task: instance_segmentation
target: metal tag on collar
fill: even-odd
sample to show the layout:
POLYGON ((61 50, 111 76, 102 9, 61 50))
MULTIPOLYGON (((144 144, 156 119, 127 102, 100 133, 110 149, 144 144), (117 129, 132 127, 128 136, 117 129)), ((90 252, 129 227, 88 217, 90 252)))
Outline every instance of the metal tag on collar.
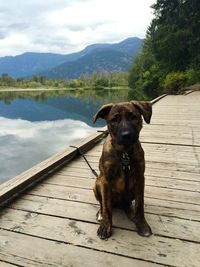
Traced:
POLYGON ((129 153, 123 153, 122 156, 121 160, 123 169, 124 169, 128 168, 130 171, 130 158, 128 154, 129 153))

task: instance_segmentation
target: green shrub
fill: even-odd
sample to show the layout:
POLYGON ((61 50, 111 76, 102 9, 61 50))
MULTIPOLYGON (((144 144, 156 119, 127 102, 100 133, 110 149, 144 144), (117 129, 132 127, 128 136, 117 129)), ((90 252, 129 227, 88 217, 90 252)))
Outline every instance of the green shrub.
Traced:
POLYGON ((164 78, 163 86, 167 93, 173 94, 177 94, 179 91, 181 89, 187 85, 187 77, 185 73, 183 72, 170 72, 170 73, 166 75, 165 80, 164 78))
POLYGON ((187 81, 187 85, 189 86, 197 83, 200 82, 200 70, 188 69, 185 73, 187 81))
POLYGON ((33 81, 29 81, 28 86, 28 88, 37 88, 41 87, 41 84, 39 82, 33 81))
POLYGON ((80 80, 71 80, 69 83, 69 87, 74 88, 79 88, 83 86, 83 82, 80 80))
POLYGON ((100 89, 106 87, 110 86, 109 85, 109 82, 107 78, 105 77, 99 77, 101 78, 97 78, 94 82, 94 88, 96 89, 100 89))

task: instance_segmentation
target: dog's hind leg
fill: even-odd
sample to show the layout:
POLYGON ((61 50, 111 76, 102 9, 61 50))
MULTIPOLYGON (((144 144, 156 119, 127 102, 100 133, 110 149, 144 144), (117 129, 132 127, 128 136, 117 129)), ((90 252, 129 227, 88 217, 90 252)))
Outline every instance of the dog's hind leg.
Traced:
POLYGON ((98 179, 97 180, 93 189, 94 193, 94 194, 96 198, 99 202, 100 204, 100 208, 97 213, 96 215, 96 219, 99 223, 102 219, 102 200, 100 191, 98 179))

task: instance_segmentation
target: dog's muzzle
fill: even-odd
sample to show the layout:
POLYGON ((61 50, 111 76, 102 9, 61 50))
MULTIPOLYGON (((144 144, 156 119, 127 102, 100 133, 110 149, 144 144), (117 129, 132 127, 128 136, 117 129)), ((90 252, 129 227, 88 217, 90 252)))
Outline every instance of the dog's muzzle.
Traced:
POLYGON ((126 129, 127 130, 124 130, 120 132, 119 133, 117 139, 118 144, 121 145, 129 145, 137 141, 138 139, 138 135, 135 131, 126 129))

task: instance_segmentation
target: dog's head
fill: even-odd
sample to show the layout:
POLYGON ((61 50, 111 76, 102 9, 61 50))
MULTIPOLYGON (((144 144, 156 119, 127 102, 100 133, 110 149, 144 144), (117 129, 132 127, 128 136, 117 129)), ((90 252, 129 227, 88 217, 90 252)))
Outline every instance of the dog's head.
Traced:
POLYGON ((131 101, 126 103, 110 104, 104 105, 100 108, 96 114, 93 119, 94 124, 99 117, 106 120, 108 126, 108 130, 114 143, 120 145, 127 146, 138 141, 140 131, 142 127, 142 115, 146 123, 150 123, 152 112, 152 106, 150 102, 140 101, 131 101))

